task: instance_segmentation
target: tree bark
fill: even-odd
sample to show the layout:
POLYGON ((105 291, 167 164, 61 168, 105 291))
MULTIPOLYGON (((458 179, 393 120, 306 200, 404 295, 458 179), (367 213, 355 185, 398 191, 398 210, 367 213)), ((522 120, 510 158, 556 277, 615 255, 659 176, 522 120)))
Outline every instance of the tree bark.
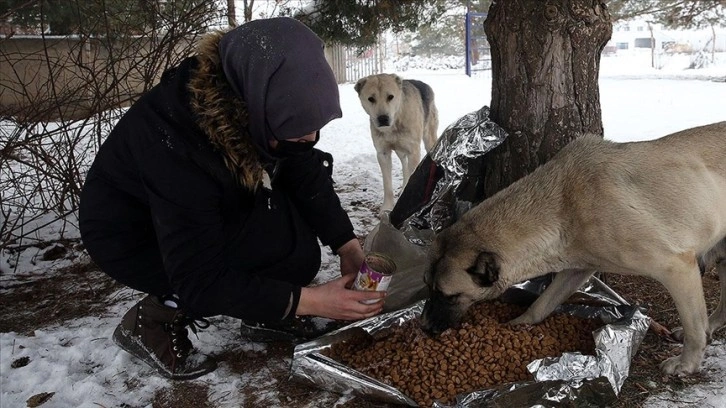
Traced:
POLYGON ((603 134, 598 82, 601 52, 612 34, 612 22, 604 0, 501 0, 492 3, 484 24, 492 55, 492 77, 491 118, 509 133, 509 137, 490 154, 480 171, 484 183, 478 183, 476 197, 484 199, 531 172, 553 156, 568 143, 584 133, 603 134))
POLYGON ((252 21, 252 12, 254 4, 254 0, 244 0, 243 5, 244 19, 245 23, 248 22, 252 21))
POLYGON ((715 24, 711 24, 712 36, 712 38, 711 61, 712 64, 716 62, 715 60, 716 42, 716 37, 715 24))
POLYGON ((234 0, 227 0, 227 13, 228 23, 229 27, 235 27, 237 26, 236 17, 236 11, 235 4, 234 0))

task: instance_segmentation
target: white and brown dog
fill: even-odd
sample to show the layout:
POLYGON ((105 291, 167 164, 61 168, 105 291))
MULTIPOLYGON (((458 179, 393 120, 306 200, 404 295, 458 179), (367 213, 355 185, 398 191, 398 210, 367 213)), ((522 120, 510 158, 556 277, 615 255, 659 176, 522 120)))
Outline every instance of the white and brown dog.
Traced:
POLYGON ((550 161, 467 212, 458 221, 438 234, 432 244, 430 266, 425 279, 432 292, 422 314, 422 325, 427 331, 436 333, 456 324, 467 309, 476 302, 496 298, 512 285, 552 272, 558 272, 553 281, 527 311, 510 324, 536 324, 545 318, 583 284, 595 271, 650 277, 660 282, 674 300, 683 328, 675 332, 684 342, 682 354, 664 361, 660 366, 666 374, 685 374, 699 371, 705 347, 712 333, 726 324, 726 121, 675 133, 653 141, 625 143, 613 143, 591 135, 583 136, 570 143, 550 161), (711 315, 707 316, 699 265, 717 268, 721 290, 720 304, 711 315))
POLYGON ((418 80, 405 80, 394 74, 377 74, 360 79, 354 87, 364 109, 370 118, 371 135, 377 155, 377 159, 382 172, 384 196, 381 212, 391 210, 394 205, 394 194, 392 184, 392 152, 396 153, 402 164, 403 182, 401 187, 405 185, 421 159, 421 144, 422 140, 428 153, 437 141, 438 121, 438 112, 434 102, 434 93, 430 86, 418 80))

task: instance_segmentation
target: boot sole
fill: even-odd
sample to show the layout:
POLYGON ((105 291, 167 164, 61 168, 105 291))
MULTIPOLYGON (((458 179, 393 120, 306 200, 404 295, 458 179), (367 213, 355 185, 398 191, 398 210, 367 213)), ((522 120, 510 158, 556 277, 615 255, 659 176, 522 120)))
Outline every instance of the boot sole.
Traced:
POLYGON ((306 339, 295 336, 289 333, 275 330, 257 327, 252 327, 242 324, 240 330, 241 337, 246 340, 254 342, 267 343, 276 343, 280 342, 289 343, 300 343, 306 341, 306 339))
POLYGON ((343 324, 314 332, 303 334, 296 334, 291 331, 279 330, 258 325, 252 325, 242 322, 240 328, 240 333, 242 338, 249 341, 265 343, 279 343, 277 342, 297 344, 313 340, 344 326, 343 324))
POLYGON ((213 363, 213 367, 203 369, 189 373, 179 373, 175 374, 168 371, 164 365, 138 340, 134 336, 119 325, 115 330, 112 337, 115 344, 130 354, 144 362, 166 378, 174 380, 188 380, 197 378, 216 369, 216 362, 213 363))

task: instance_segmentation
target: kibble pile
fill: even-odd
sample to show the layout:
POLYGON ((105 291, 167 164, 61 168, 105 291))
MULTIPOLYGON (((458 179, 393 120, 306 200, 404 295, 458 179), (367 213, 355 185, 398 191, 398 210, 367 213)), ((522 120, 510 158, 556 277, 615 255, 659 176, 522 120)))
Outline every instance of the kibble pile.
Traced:
POLYGON ((434 401, 448 404, 455 402, 455 394, 470 392, 505 383, 532 380, 531 375, 526 369, 527 363, 540 358, 557 356, 565 352, 578 352, 594 355, 594 341, 591 332, 602 323, 563 314, 553 315, 538 325, 524 326, 509 326, 504 323, 521 314, 525 309, 519 306, 497 302, 485 302, 472 306, 458 329, 450 329, 435 337, 430 337, 421 330, 418 319, 408 321, 402 325, 381 330, 375 334, 336 344, 323 353, 358 371, 394 387, 417 402, 421 406, 431 407, 434 401))

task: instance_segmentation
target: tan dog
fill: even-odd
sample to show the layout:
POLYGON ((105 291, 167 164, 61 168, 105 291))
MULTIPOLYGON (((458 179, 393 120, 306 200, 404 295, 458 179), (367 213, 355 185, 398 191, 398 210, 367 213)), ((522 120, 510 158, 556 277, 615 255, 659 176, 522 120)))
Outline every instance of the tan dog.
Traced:
POLYGON ((650 277, 662 283, 675 301, 682 325, 684 345, 682 354, 664 361, 660 366, 666 374, 684 374, 698 371, 709 336, 726 323, 726 263, 723 259, 726 245, 726 121, 679 132, 654 141, 627 143, 613 143, 594 136, 584 136, 570 143, 550 161, 467 212, 454 224, 437 235, 431 249, 431 267, 425 278, 432 294, 424 308, 421 323, 427 331, 436 333, 456 324, 467 309, 476 302, 497 297, 512 285, 552 272, 558 272, 551 284, 524 314, 509 323, 516 324, 537 324, 588 280, 594 271, 650 277), (708 319, 698 262, 699 255, 718 267, 721 290, 720 305, 708 319))
POLYGON ((404 187, 421 159, 421 144, 422 140, 428 153, 437 141, 438 121, 438 112, 434 102, 434 93, 430 86, 418 80, 405 80, 394 74, 377 74, 360 79, 354 87, 364 109, 370 118, 370 127, 372 140, 377 153, 377 159, 382 172, 384 191, 384 200, 380 212, 393 209, 394 203, 394 194, 392 184, 392 160, 391 153, 395 152, 402 164, 403 180, 404 187))

